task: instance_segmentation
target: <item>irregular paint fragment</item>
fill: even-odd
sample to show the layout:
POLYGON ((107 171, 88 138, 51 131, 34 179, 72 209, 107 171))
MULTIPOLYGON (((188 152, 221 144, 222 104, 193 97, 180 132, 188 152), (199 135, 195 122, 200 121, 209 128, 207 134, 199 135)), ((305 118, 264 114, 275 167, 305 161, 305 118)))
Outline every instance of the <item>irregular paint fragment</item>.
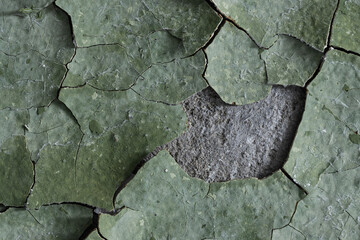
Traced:
POLYGON ((340 2, 339 7, 336 13, 333 26, 331 40, 331 44, 340 47, 344 48, 348 50, 360 53, 360 48, 359 44, 360 40, 360 22, 357 20, 360 19, 360 0, 339 0, 340 2))
POLYGON ((320 73, 308 88, 310 93, 317 97, 321 103, 325 105, 327 111, 337 119, 347 125, 351 129, 355 131, 360 130, 360 106, 359 102, 360 90, 360 57, 351 54, 347 54, 343 52, 334 50, 329 52, 326 56, 326 60, 320 73))
POLYGON ((205 76, 211 86, 220 96, 227 103, 245 104, 254 102, 265 98, 268 94, 271 88, 267 83, 264 62, 260 59, 259 49, 245 33, 229 23, 225 23, 217 36, 212 43, 206 50, 208 58, 208 65, 205 76))
MULTIPOLYGON (((342 237, 349 239, 349 236, 354 236, 354 232, 359 233, 360 229, 359 223, 360 211, 360 202, 359 189, 360 178, 358 173, 358 169, 352 169, 347 171, 328 174, 322 174, 319 182, 312 192, 303 200, 299 202, 296 212, 291 223, 290 224, 303 233, 306 239, 343 239, 342 237), (350 223, 353 228, 348 228, 350 223), (355 224, 351 222, 355 220, 355 224)), ((356 237, 351 239, 357 239, 358 235, 356 237)))
POLYGON ((33 166, 30 157, 29 147, 26 142, 24 135, 27 131, 30 117, 27 110, 15 110, 7 108, 0 110, 0 121, 2 125, 0 128, 0 183, 0 204, 3 204, 7 206, 23 206, 29 193, 31 187, 33 183, 33 166))
POLYGON ((210 7, 205 1, 199 0, 185 0, 180 3, 174 0, 169 1, 161 0, 129 1, 127 0, 119 2, 115 0, 109 1, 105 4, 101 2, 91 3, 85 0, 75 1, 61 0, 56 3, 67 12, 71 16, 76 40, 78 46, 87 46, 101 44, 117 43, 127 48, 128 55, 145 59, 149 58, 150 56, 156 58, 155 62, 168 59, 166 55, 161 53, 167 52, 166 49, 185 51, 182 55, 189 55, 193 53, 207 42, 216 27, 220 23, 220 18, 210 7), (156 44, 153 42, 156 38, 156 44))
MULTIPOLYGON (((125 51, 123 47, 115 45, 113 46, 96 46, 88 48, 81 48, 77 50, 77 54, 71 63, 68 65, 69 71, 64 82, 64 87, 74 87, 88 84, 97 89, 111 91, 126 90, 131 87, 147 99, 152 100, 176 104, 193 94, 200 91, 206 87, 206 83, 202 76, 205 66, 205 56, 201 50, 193 56, 182 59, 175 59, 167 63, 160 63, 144 62, 139 59, 132 59, 125 51)), ((93 95, 94 101, 97 95, 93 95)))
MULTIPOLYGON (((292 212, 297 201, 303 197, 302 192, 279 171, 273 175, 263 180, 251 179, 209 184, 201 180, 189 177, 166 151, 161 151, 158 155, 145 164, 130 183, 120 192, 116 199, 116 207, 125 206, 134 210, 127 210, 123 214, 112 217, 107 215, 104 219, 100 218, 100 233, 103 225, 107 232, 126 231, 120 223, 125 221, 125 217, 134 216, 136 227, 135 235, 140 232, 147 233, 146 238, 162 239, 166 237, 172 239, 204 239, 208 238, 225 239, 259 239, 270 238, 271 229, 282 226, 289 222, 292 212), (176 175, 172 179, 171 174, 176 175), (186 176, 189 180, 183 180, 186 176), (284 194, 288 197, 283 198, 284 194)), ((109 235, 109 239, 120 239, 115 235, 109 235)))
POLYGON ((178 103, 195 93, 204 89, 207 85, 202 76, 205 68, 205 57, 203 52, 201 50, 192 57, 181 59, 177 59, 169 63, 153 65, 153 66, 143 73, 134 86, 133 89, 149 100, 160 101, 172 104, 178 103))
MULTIPOLYGON (((46 144, 39 153, 39 159, 36 165, 36 183, 29 199, 29 208, 39 207, 44 204, 55 202, 80 202, 106 209, 113 209, 112 200, 117 187, 127 178, 138 163, 154 148, 169 141, 185 131, 186 125, 186 117, 180 105, 173 106, 144 100, 137 94, 131 90, 110 92, 97 90, 89 86, 78 88, 63 89, 60 94, 60 98, 69 107, 80 125, 80 129, 77 123, 69 113, 55 105, 51 105, 48 110, 49 114, 43 113, 42 124, 51 126, 55 124, 62 126, 46 133, 61 134, 65 136, 73 136, 65 142, 61 143, 46 144), (57 110, 58 119, 51 118, 57 110), (96 93, 96 100, 92 97, 96 93)), ((62 135, 58 135, 57 139, 62 139, 62 135)))
POLYGON ((92 209, 76 205, 63 204, 61 205, 44 206, 37 210, 31 210, 11 208, 6 211, 7 212, 0 213, 0 231, 1 239, 26 239, 49 240, 77 240, 85 230, 92 223, 92 209))
POLYGON ((100 237, 97 231, 98 230, 94 230, 86 239, 87 240, 101 240, 104 239, 100 237))
POLYGON ((149 67, 151 63, 150 61, 146 62, 141 59, 137 59, 127 54, 126 48, 117 44, 115 45, 99 46, 95 46, 87 48, 78 48, 75 56, 71 63, 67 66, 70 70, 65 79, 63 86, 68 87, 73 87, 82 85, 86 83, 90 84, 95 87, 106 90, 123 90, 127 89, 134 84, 136 80, 140 77, 141 73, 149 67))
POLYGON ((317 68, 322 57, 323 53, 309 46, 297 39, 288 36, 280 35, 274 44, 268 50, 264 50, 261 55, 266 64, 268 79, 270 84, 293 85, 304 86, 307 80, 310 78, 317 68))
POLYGON ((288 161, 283 168, 293 177, 295 181, 308 190, 314 188, 320 176, 324 171, 331 172, 343 171, 360 165, 360 150, 357 144, 352 143, 350 136, 360 129, 360 106, 357 99, 360 94, 359 78, 360 68, 360 59, 351 55, 334 50, 327 54, 325 62, 320 73, 311 83, 308 88, 309 92, 302 121, 290 152, 288 161))
POLYGON ((56 98, 59 87, 66 71, 64 64, 68 62, 74 52, 71 35, 69 19, 65 13, 53 5, 50 5, 40 11, 41 14, 31 13, 25 17, 21 17, 10 14, 4 14, 0 19, 1 30, 0 33, 0 94, 2 97, 0 104, 0 109, 8 107, 11 108, 24 108, 37 107, 47 105, 56 98))
POLYGON ((285 167, 296 182, 305 187, 309 191, 309 195, 299 203, 295 214, 290 225, 297 229, 308 239, 356 239, 360 230, 358 222, 360 218, 358 189, 360 180, 358 174, 358 168, 360 164, 360 149, 356 143, 359 126, 358 114, 360 106, 357 101, 360 91, 359 83, 360 59, 352 55, 333 50, 327 54, 323 68, 319 74, 309 86, 309 95, 304 116, 287 163, 285 167))
POLYGON ((17 12, 25 11, 41 9, 54 2, 51 0, 20 0, 14 1, 0 0, 1 10, 0 15, 3 14, 14 14, 17 12))
POLYGON ((321 51, 325 48, 332 17, 337 5, 337 0, 323 0, 315 1, 311 0, 295 1, 281 0, 277 1, 265 0, 255 0, 251 1, 245 0, 240 1, 236 0, 213 0, 217 7, 227 16, 233 20, 247 31, 260 46, 267 48, 271 46, 277 39, 277 34, 282 34, 292 36, 305 42, 315 48, 321 51))
MULTIPOLYGON (((25 133, 28 148, 31 152, 31 157, 32 161, 36 162, 39 160, 41 152, 51 146, 63 149, 62 151, 66 152, 66 149, 72 149, 76 150, 77 146, 81 139, 81 132, 70 112, 62 102, 56 100, 48 107, 33 108, 29 110, 30 121, 27 125, 27 130, 25 133)), ((51 161, 57 157, 46 160, 51 162, 51 161)))
POLYGON ((282 35, 278 36, 274 44, 268 49, 260 49, 245 32, 239 29, 232 24, 227 22, 221 29, 219 33, 212 43, 207 47, 206 52, 208 56, 208 65, 205 76, 209 83, 226 103, 247 104, 261 100, 267 96, 272 84, 293 85, 304 86, 306 82, 317 69, 323 54, 323 53, 307 45, 303 42, 293 37, 282 35))
POLYGON ((33 167, 30 158, 30 153, 26 146, 26 144, 24 136, 14 136, 7 139, 1 144, 0 151, 0 182, 3 184, 0 184, 0 203, 1 203, 7 206, 23 206, 29 193, 31 186, 33 182, 33 167))
POLYGON ((140 212, 125 208, 120 213, 115 216, 108 215, 102 214, 99 221, 99 229, 101 229, 101 234, 108 240, 112 239, 131 240, 142 240, 149 239, 151 235, 148 231, 147 226, 147 221, 144 215, 140 212))

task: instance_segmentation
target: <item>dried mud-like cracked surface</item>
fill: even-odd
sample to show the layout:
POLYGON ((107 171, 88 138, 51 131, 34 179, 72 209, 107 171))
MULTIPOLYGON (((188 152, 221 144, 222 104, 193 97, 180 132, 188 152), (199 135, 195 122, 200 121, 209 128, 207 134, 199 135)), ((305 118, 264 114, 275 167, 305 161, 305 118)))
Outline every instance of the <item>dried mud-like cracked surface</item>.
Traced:
POLYGON ((360 234, 359 168, 360 164, 360 31, 360 2, 356 0, 253 1, 231 0, 138 1, 114 0, 103 2, 58 0, 0 1, 0 121, 0 239, 254 239, 327 239, 356 240, 360 234))

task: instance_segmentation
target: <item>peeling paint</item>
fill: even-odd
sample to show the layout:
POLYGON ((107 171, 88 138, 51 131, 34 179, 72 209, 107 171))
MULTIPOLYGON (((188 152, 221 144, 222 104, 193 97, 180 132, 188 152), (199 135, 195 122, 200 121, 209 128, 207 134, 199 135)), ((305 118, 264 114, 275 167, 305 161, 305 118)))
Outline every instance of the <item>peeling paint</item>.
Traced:
MULTIPOLYGON (((358 169, 360 165, 360 49, 359 0, 246 1, 224 0, 151 0, 69 1, 28 0, 10 1, 0 0, 0 123, 0 239, 255 239, 357 239, 360 233, 359 222, 360 214, 358 169), (181 105, 184 100, 208 87, 212 87, 228 105, 258 103, 266 97, 275 84, 296 85, 307 91, 305 111, 287 161, 283 167, 267 166, 272 174, 262 180, 253 178, 210 183, 188 176, 167 152, 161 151, 153 158, 145 156, 183 134, 191 126, 181 105)), ((254 136, 247 136, 244 146, 256 148, 260 144, 254 136)), ((274 134, 285 130, 275 124, 266 134, 274 134)), ((221 167, 225 160, 219 157, 213 166, 221 167)), ((226 176, 239 176, 223 167, 226 176)), ((197 159, 188 159, 194 169, 197 159)), ((225 136, 212 136, 219 142, 225 136)), ((189 149, 197 145, 189 141, 189 149)), ((213 115, 220 121, 225 117, 213 115)))

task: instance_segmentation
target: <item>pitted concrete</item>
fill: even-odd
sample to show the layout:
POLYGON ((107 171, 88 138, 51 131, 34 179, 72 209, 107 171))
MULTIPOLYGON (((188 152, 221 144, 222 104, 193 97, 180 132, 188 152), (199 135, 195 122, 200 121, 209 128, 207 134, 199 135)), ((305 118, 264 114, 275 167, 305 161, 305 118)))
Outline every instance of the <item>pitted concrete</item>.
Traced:
POLYGON ((167 149, 179 164, 190 176, 199 178, 209 182, 218 182, 251 177, 264 178, 282 167, 286 160, 303 113, 305 105, 306 93, 304 88, 293 86, 274 86, 269 94, 264 100, 251 104, 239 106, 230 105, 222 101, 215 91, 209 87, 185 100, 182 104, 188 116, 188 130, 181 136, 167 144, 158 148, 153 154, 162 149, 167 149))

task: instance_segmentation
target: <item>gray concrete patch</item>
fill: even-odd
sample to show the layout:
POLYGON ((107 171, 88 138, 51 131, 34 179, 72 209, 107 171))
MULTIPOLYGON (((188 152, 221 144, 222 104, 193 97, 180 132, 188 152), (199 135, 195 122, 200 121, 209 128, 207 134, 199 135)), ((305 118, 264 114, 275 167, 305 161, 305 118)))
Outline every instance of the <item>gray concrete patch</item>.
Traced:
POLYGON ((177 162, 190 176, 199 178, 209 182, 218 182, 251 177, 264 178, 282 167, 286 160, 303 113, 305 105, 306 93, 304 88, 293 86, 274 86, 269 94, 264 100, 251 104, 239 106, 230 105, 223 102, 214 90, 209 87, 185 100, 182 104, 188 116, 188 131, 176 139, 165 145, 158 148, 150 155, 148 159, 162 149, 167 149, 177 162))

